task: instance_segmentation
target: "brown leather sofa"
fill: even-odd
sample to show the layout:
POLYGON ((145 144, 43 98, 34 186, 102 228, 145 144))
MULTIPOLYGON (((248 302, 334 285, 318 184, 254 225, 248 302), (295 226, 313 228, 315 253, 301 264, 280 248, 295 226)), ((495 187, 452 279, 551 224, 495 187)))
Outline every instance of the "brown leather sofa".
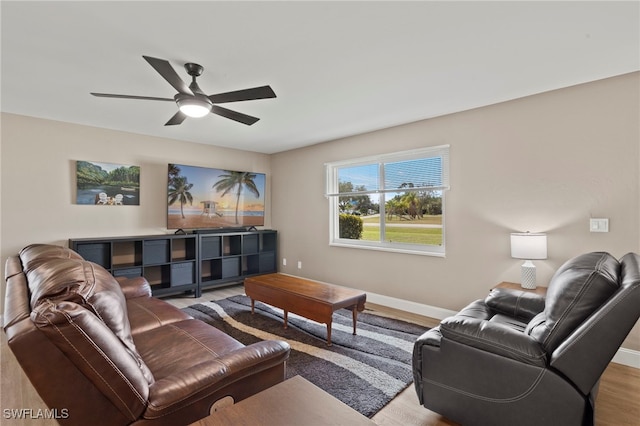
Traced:
POLYGON ((70 249, 51 245, 30 245, 6 262, 6 288, 4 326, 10 348, 42 399, 63 424, 92 425, 146 424, 185 425, 207 416, 217 401, 238 401, 284 380, 286 361, 289 355, 289 344, 281 341, 264 341, 245 346, 219 330, 186 314, 168 303, 152 297, 149 284, 142 278, 116 280, 100 266, 84 260, 70 249))
POLYGON ((413 356, 414 382, 420 403, 425 407, 461 424, 498 426, 527 425, 590 426, 594 424, 595 404, 601 375, 640 316, 640 255, 630 252, 618 260, 604 251, 580 255, 567 261, 556 272, 550 282, 545 296, 513 289, 495 289, 484 299, 474 301, 455 315, 444 320, 436 327, 424 333, 415 343, 413 356))

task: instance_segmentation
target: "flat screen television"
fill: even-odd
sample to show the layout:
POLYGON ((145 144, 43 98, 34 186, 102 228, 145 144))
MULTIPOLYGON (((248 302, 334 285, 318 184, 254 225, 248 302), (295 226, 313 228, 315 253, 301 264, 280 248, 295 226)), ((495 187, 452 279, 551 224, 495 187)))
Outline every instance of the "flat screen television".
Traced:
POLYGON ((247 228, 264 225, 265 201, 265 174, 259 173, 193 166, 169 163, 168 168, 168 178, 167 229, 191 230, 223 228, 247 228))

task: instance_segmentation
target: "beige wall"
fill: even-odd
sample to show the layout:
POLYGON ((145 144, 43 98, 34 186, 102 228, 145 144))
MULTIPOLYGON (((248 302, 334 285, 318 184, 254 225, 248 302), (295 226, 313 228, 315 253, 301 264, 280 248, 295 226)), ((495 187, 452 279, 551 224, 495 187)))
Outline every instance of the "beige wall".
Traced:
MULTIPOLYGON (((502 280, 518 281, 521 261, 509 258, 509 232, 526 230, 548 232, 549 260, 537 261, 539 281, 544 283, 564 260, 584 251, 605 250, 619 256, 629 251, 640 251, 640 157, 639 102, 640 72, 624 76, 313 146, 271 156, 2 113, 0 232, 2 262, 25 245, 38 242, 65 244, 68 238, 165 233, 166 166, 168 162, 267 172, 267 226, 279 230, 279 257, 289 260, 282 272, 359 288, 374 293, 456 311, 474 298, 483 297, 491 286, 502 280), (451 145, 451 188, 446 197, 446 258, 329 247, 328 202, 324 197, 324 162, 440 144, 451 145), (75 159, 141 165, 141 205, 116 208, 74 205, 75 159), (588 217, 609 217, 611 232, 605 234, 588 233, 588 217), (297 261, 302 261, 302 270, 296 268, 297 261)), ((636 327, 624 346, 640 351, 640 327, 636 327)))
MULTIPOLYGON (((548 260, 536 261, 539 283, 546 283, 559 265, 572 256, 587 251, 608 251, 618 257, 630 251, 640 252, 639 117, 639 73, 627 75, 442 117, 277 154, 272 157, 273 224, 280 234, 280 258, 287 258, 287 266, 280 266, 283 272, 354 287, 378 294, 456 311, 475 298, 482 298, 492 286, 501 281, 519 281, 521 260, 510 259, 509 233, 515 231, 548 232, 548 260), (324 197, 324 162, 442 144, 450 144, 451 190, 445 195, 446 258, 402 254, 329 246, 328 202, 324 197), (589 233, 589 216, 610 218, 610 233, 589 233), (297 261, 302 261, 302 269, 297 269, 297 261)), ((640 327, 636 326, 633 339, 628 339, 626 346, 640 350, 640 327)))
POLYGON ((5 259, 30 243, 45 243, 66 244, 69 238, 154 234, 172 232, 166 230, 167 164, 171 162, 190 165, 262 172, 267 174, 266 199, 266 225, 270 226, 270 157, 267 155, 96 128, 9 114, 2 114, 2 193, 2 225, 1 256, 5 259), (97 161, 141 166, 140 206, 99 206, 75 204, 75 160, 97 161))

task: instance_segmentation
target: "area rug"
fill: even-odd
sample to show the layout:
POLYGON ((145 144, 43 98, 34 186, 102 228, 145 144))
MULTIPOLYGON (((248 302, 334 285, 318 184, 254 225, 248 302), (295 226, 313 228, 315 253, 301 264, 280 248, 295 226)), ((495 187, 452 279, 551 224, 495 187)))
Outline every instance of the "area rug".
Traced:
POLYGON ((365 312, 358 314, 357 335, 352 335, 352 312, 342 309, 333 314, 332 346, 326 345, 326 326, 290 313, 288 319, 289 329, 283 329, 283 311, 256 301, 255 315, 251 315, 250 300, 247 296, 234 296, 223 300, 198 304, 182 309, 187 313, 214 326, 246 345, 259 341, 273 339, 287 341, 291 346, 290 358, 287 362, 287 379, 298 374, 367 417, 371 417, 408 386, 413 381, 411 361, 414 342, 427 328, 418 325, 365 312))

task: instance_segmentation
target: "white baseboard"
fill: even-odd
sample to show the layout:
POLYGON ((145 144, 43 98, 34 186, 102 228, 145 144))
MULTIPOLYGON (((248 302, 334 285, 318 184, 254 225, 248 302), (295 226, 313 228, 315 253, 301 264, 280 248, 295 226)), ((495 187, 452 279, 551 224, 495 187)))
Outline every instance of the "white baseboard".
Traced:
MULTIPOLYGON (((367 292, 367 301, 384 306, 432 318, 441 320, 447 317, 455 315, 458 312, 441 308, 386 296, 373 293, 367 292)), ((625 348, 619 348, 612 361, 613 362, 640 369, 640 351, 633 350, 625 348)))
POLYGON ((458 312, 450 310, 423 304, 373 293, 367 292, 367 301, 376 304, 428 317, 440 320, 454 315, 458 312))
POLYGON ((633 350, 625 348, 619 348, 619 349, 612 360, 614 362, 628 366, 640 369, 640 351, 633 350))

